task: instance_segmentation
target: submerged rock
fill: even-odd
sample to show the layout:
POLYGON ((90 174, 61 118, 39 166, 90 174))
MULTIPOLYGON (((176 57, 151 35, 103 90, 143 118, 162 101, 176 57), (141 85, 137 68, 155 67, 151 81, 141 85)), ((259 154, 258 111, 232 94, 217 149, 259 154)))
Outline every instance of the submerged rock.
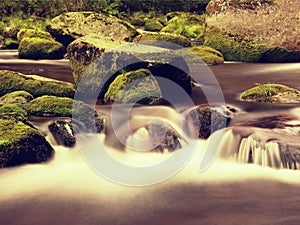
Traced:
POLYGON ((194 129, 198 135, 198 137, 193 137, 196 138, 207 139, 212 133, 216 131, 224 128, 228 126, 231 120, 234 116, 234 114, 237 110, 229 106, 217 106, 199 105, 187 110, 184 114, 186 114, 187 120, 189 124, 189 129, 192 129, 191 133, 195 133, 193 131, 194 129))
POLYGON ((0 113, 0 167, 8 167, 15 166, 27 163, 36 163, 45 162, 49 160, 53 155, 54 151, 50 144, 46 140, 45 138, 39 131, 32 127, 22 115, 14 113, 15 114, 6 114, 0 113))
POLYGON ((12 71, 4 70, 0 70, 0 96, 1 96, 14 91, 25 91, 31 94, 32 96, 37 97, 44 95, 51 95, 63 97, 73 97, 75 91, 73 85, 69 83, 54 80, 45 78, 38 76, 27 75, 20 73, 12 71))
POLYGON ((48 126, 54 137, 59 144, 62 144, 67 147, 72 147, 75 145, 76 141, 75 137, 74 136, 73 126, 71 122, 64 120, 56 120, 53 122, 48 126))
POLYGON ((58 16, 54 18, 47 24, 46 28, 56 40, 62 43, 67 46, 73 41, 78 38, 90 34, 96 34, 101 37, 121 41, 128 41, 132 40, 137 33, 134 27, 128 23, 119 19, 116 17, 109 15, 91 12, 69 12, 58 16))
POLYGON ((100 133, 103 129, 103 124, 104 120, 99 116, 95 110, 91 108, 88 104, 80 101, 76 101, 70 98, 63 97, 49 96, 43 96, 35 99, 30 102, 26 107, 26 109, 29 115, 43 116, 60 117, 69 117, 78 120, 74 122, 82 123, 88 131, 100 133))
POLYGON ((252 88, 243 92, 240 96, 240 100, 242 101, 253 102, 259 102, 280 103, 299 103, 300 101, 300 91, 281 84, 264 84, 252 88))

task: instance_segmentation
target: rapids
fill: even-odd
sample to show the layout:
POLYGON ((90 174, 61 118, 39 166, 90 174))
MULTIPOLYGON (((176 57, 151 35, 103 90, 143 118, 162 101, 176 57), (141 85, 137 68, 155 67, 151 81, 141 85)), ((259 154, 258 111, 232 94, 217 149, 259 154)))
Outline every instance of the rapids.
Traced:
MULTIPOLYGON (((240 110, 236 118, 232 120, 230 126, 211 135, 208 140, 193 140, 182 126, 187 122, 181 113, 166 106, 136 107, 131 110, 129 121, 133 133, 124 132, 119 125, 123 141, 119 140, 110 124, 111 106, 96 105, 96 109, 107 117, 105 133, 98 136, 99 142, 114 159, 125 165, 138 168, 154 166, 167 161, 174 153, 150 153, 142 151, 145 143, 136 140, 146 140, 149 135, 144 128, 149 122, 159 119, 167 123, 181 135, 180 142, 182 146, 181 152, 185 151, 191 143, 195 144, 189 156, 180 169, 176 169, 177 163, 173 161, 168 162, 167 166, 175 169, 173 174, 163 181, 138 187, 121 184, 101 174, 89 165, 80 146, 66 148, 57 144, 48 129, 48 125, 54 118, 30 118, 31 122, 43 133, 55 149, 55 157, 47 163, 26 165, 0 170, 0 224, 25 225, 71 224, 76 225, 135 225, 139 224, 208 225, 229 225, 233 224, 256 225, 264 225, 299 224, 300 197, 300 178, 298 158, 300 146, 299 136, 300 126, 300 105, 279 105, 244 103, 238 101, 238 95, 245 89, 253 86, 257 83, 276 82, 300 88, 300 64, 262 64, 227 63, 211 68, 222 89, 226 103, 240 110), (135 150, 124 145, 131 145, 135 150)), ((47 61, 18 60, 14 51, 0 51, 0 69, 9 69, 30 74, 36 74, 66 81, 73 82, 67 60, 47 61)), ((196 104, 206 102, 199 87, 194 89, 192 97, 196 104)), ((211 88, 213 84, 208 80, 201 81, 201 87, 211 88)), ((83 133, 79 138, 88 143, 92 139, 83 133)), ((152 175, 165 172, 154 170, 152 175)), ((115 116, 122 116, 122 110, 115 116)), ((121 175, 127 171, 118 171, 121 175)), ((198 68, 191 68, 197 73, 198 68)))

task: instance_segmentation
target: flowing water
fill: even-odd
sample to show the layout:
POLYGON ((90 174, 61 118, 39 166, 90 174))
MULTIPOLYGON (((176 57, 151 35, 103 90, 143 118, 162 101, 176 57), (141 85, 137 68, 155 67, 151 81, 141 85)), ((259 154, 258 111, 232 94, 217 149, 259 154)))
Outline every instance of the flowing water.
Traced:
MULTIPOLYGON (((48 129, 48 124, 54 119, 50 118, 31 118, 32 123, 42 131, 55 149, 55 157, 47 163, 27 165, 0 170, 0 224, 25 225, 57 224, 92 225, 136 225, 140 224, 217 225, 245 224, 264 225, 299 224, 300 197, 300 176, 298 156, 300 147, 299 135, 300 127, 300 108, 297 104, 279 105, 244 103, 238 102, 238 94, 258 83, 273 82, 285 84, 300 89, 300 64, 255 64, 227 63, 221 66, 211 67, 222 89, 226 103, 241 110, 228 128, 214 133, 207 141, 201 140, 194 141, 182 127, 187 122, 180 112, 165 106, 138 107, 131 110, 128 120, 135 134, 126 134, 122 137, 131 148, 126 147, 114 136, 112 127, 108 126, 104 134, 99 137, 111 156, 126 165, 141 167, 154 166, 167 160, 175 153, 147 153, 131 149, 146 147, 149 134, 144 127, 152 121, 158 119, 167 123, 181 135, 182 152, 188 148, 189 144, 194 143, 194 150, 184 166, 165 181, 140 187, 135 187, 118 184, 101 175, 89 166, 78 147, 66 148, 57 144, 48 129), (205 167, 199 168, 208 149, 215 160, 205 167)), ((0 69, 9 69, 31 74, 36 74, 66 81, 73 82, 67 60, 51 61, 33 61, 17 59, 15 51, 0 51, 0 69)), ((199 88, 194 89, 193 98, 196 103, 204 103, 205 99, 199 88)), ((112 107, 99 105, 95 108, 109 118, 112 107)), ((202 79, 201 88, 214 86, 210 80, 202 79)), ((93 140, 84 134, 79 142, 88 144, 93 140)), ((117 107, 117 117, 123 115, 122 105, 117 107)), ((119 133, 124 134, 123 125, 117 125, 119 133)), ((168 167, 176 167, 177 163, 172 160, 168 167)), ((165 172, 153 170, 153 175, 165 172)), ((190 68, 196 72, 198 67, 190 68)), ((121 175, 125 171, 116 171, 121 175)))

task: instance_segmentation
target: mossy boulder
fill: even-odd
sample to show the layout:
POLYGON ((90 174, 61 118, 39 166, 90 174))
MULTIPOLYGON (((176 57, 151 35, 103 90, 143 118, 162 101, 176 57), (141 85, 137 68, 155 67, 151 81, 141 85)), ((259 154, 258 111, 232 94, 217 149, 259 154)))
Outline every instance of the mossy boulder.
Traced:
POLYGON ((240 99, 241 101, 254 102, 259 102, 280 103, 299 103, 300 101, 300 91, 290 87, 284 85, 278 84, 263 84, 252 88, 245 91, 240 95, 240 99))
MULTIPOLYGON (((182 35, 188 38, 198 39, 202 37, 204 35, 205 25, 205 16, 203 15, 194 14, 190 13, 179 13, 178 16, 173 17, 168 21, 166 26, 160 31, 169 33, 178 34, 182 35)), ((168 17, 166 18, 170 18, 170 16, 168 17)))
POLYGON ((67 147, 72 147, 75 145, 76 141, 74 134, 73 128, 73 124, 71 122, 64 120, 56 120, 53 122, 48 126, 55 139, 58 144, 61 144, 67 147))
POLYGON ((33 59, 61 59, 63 58, 66 51, 65 47, 60 43, 56 41, 53 39, 49 39, 37 37, 23 37, 18 48, 19 56, 20 58, 33 59))
POLYGON ((10 104, 5 104, 0 106, 0 113, 18 113, 23 116, 26 117, 27 117, 27 113, 26 110, 25 110, 23 105, 19 103, 8 103, 10 104))
POLYGON ((74 118, 84 124, 86 128, 90 131, 101 132, 103 128, 103 118, 100 118, 96 111, 90 107, 90 106, 83 102, 74 100, 70 98, 63 97, 49 96, 43 96, 35 99, 30 102, 26 107, 26 109, 29 115, 43 116, 52 117, 70 117, 74 118))
POLYGON ((73 97, 75 91, 73 85, 65 82, 56 81, 52 80, 48 80, 38 76, 34 76, 34 77, 16 72, 5 70, 0 70, 0 97, 8 93, 16 91, 24 91, 29 92, 32 96, 37 97, 44 95, 53 95, 63 97, 73 97))
POLYGON ((25 118, 18 114, 14 114, 0 113, 0 167, 8 167, 15 166, 27 163, 39 163, 48 161, 53 155, 54 151, 50 144, 46 140, 44 136, 37 130, 29 124, 25 118))
POLYGON ((19 41, 11 38, 8 38, 4 40, 4 48, 9 49, 18 49, 19 45, 19 41))
POLYGON ((120 41, 130 41, 137 34, 136 30, 133 26, 126 22, 121 20, 116 17, 109 15, 91 12, 68 12, 70 13, 65 13, 54 18, 47 24, 46 28, 56 40, 62 43, 67 46, 73 41, 78 38, 90 34, 96 34, 101 37, 108 38, 120 41))
POLYGON ((15 91, 8 93, 4 95, 0 98, 0 105, 2 104, 15 103, 26 104, 33 99, 33 97, 29 92, 23 91, 15 91))
POLYGON ((234 116, 234 115, 237 111, 236 109, 230 106, 225 105, 217 106, 202 105, 198 105, 185 111, 186 116, 189 123, 192 124, 193 128, 191 126, 192 131, 196 130, 198 131, 197 136, 196 138, 207 139, 212 133, 216 131, 224 128, 228 126, 231 120, 234 116))
POLYGON ((163 27, 163 26, 157 19, 153 18, 154 19, 150 19, 145 22, 145 30, 148 31, 159 32, 163 27))
POLYGON ((264 46, 271 50, 267 53, 268 57, 263 57, 260 61, 275 62, 300 62, 300 46, 299 33, 298 29, 299 25, 299 16, 300 2, 296 0, 243 0, 239 1, 233 0, 211 0, 207 8, 208 15, 206 18, 207 27, 215 27, 229 34, 230 38, 239 42, 240 47, 245 49, 250 48, 251 52, 255 45, 264 46), (250 43, 245 46, 242 45, 246 43, 244 42, 250 43))
POLYGON ((162 33, 150 32, 144 32, 136 37, 135 36, 134 42, 145 44, 153 45, 159 47, 167 48, 172 49, 178 49, 182 47, 190 47, 191 45, 191 41, 187 38, 181 35, 172 34, 168 33, 160 32, 162 33))
POLYGON ((26 37, 28 38, 32 38, 34 37, 44 39, 53 39, 50 33, 45 31, 34 29, 29 29, 23 28, 17 33, 17 37, 18 41, 20 41, 24 38, 26 37))
MULTIPOLYGON (((91 38, 83 37, 71 43, 68 48, 68 53, 70 57, 70 65, 73 72, 74 79, 77 85, 77 96, 88 97, 98 97, 103 99, 110 85, 118 75, 122 74, 122 71, 131 71, 141 69, 149 69, 153 75, 169 79, 181 86, 187 93, 191 93, 191 79, 188 73, 188 67, 183 58, 174 51, 168 49, 132 43, 115 47, 116 46, 111 40, 103 40, 95 38, 91 38)), ((160 87, 163 93, 165 87, 160 87)))
MULTIPOLYGON (((218 65, 224 63, 224 59, 222 54, 218 51, 208 46, 194 46, 188 49, 190 52, 182 52, 183 55, 188 55, 185 58, 188 63, 197 63, 201 62, 202 59, 206 64, 211 65, 218 65)), ((185 51, 187 50, 185 49, 184 49, 185 51)))
POLYGON ((153 98, 160 98, 161 94, 159 86, 154 77, 149 70, 145 69, 140 69, 135 71, 131 71, 117 76, 115 80, 111 83, 104 97, 106 101, 116 100, 120 101, 124 103, 136 103, 151 102, 153 98))

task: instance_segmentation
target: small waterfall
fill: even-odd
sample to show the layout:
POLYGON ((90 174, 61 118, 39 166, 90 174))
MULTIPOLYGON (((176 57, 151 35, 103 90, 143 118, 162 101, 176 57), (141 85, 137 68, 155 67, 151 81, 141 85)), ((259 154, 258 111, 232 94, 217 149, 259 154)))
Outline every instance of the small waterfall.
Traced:
POLYGON ((300 170, 300 142, 297 143, 296 136, 293 135, 288 138, 284 130, 281 135, 277 128, 275 132, 270 129, 266 129, 250 127, 231 127, 224 130, 224 135, 220 136, 216 139, 214 134, 209 138, 208 142, 218 142, 213 144, 215 145, 219 153, 219 157, 223 159, 236 161, 242 163, 252 163, 258 165, 279 169, 287 169, 300 170), (293 139, 293 144, 289 141, 293 139))

